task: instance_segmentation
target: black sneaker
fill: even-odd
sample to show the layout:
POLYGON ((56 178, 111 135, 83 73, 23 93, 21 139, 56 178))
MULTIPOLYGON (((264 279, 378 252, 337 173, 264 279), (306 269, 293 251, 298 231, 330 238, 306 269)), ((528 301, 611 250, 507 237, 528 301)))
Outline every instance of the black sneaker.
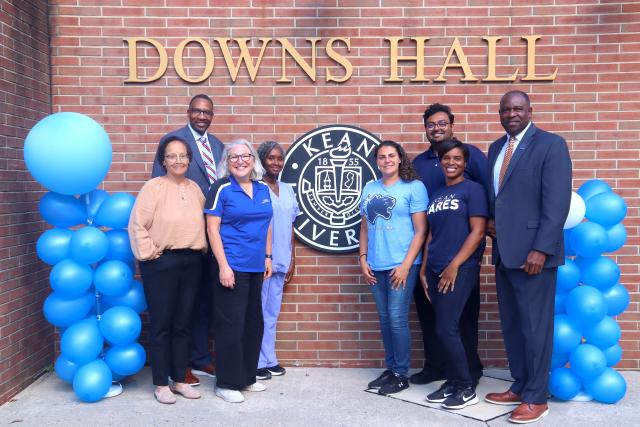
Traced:
POLYGON ((272 376, 281 376, 285 374, 286 372, 285 368, 281 367, 279 364, 271 367, 267 367, 266 370, 268 370, 272 376))
POLYGON ((432 382, 444 380, 445 379, 443 375, 425 371, 421 371, 410 376, 410 382, 419 385, 428 384, 432 382))
POLYGON ((272 378, 272 375, 270 371, 266 368, 258 368, 256 372, 256 379, 259 380, 268 380, 272 378))
POLYGON ((396 373, 394 373, 385 384, 380 387, 377 394, 384 395, 388 395, 397 393, 408 388, 409 386, 409 382, 407 377, 396 373))
POLYGON ((440 387, 439 389, 431 393, 426 396, 426 401, 433 403, 442 403, 448 398, 454 395, 458 389, 453 385, 445 381, 440 387))
POLYGON ((388 380, 392 377, 393 377, 393 372, 390 370, 385 370, 379 377, 372 381, 368 383, 368 388, 379 388, 386 384, 388 380))
POLYGON ((468 387, 459 389, 455 394, 449 397, 442 403, 442 407, 446 409, 456 410, 464 408, 468 406, 477 404, 479 400, 476 394, 472 388, 468 387))

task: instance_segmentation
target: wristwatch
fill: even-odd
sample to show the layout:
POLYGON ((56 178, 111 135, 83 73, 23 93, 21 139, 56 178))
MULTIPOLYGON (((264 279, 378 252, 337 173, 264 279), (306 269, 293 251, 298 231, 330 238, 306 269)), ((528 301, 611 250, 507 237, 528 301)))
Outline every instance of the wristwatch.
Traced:
POLYGON ((272 259, 272 257, 273 259, 272 254, 265 254, 265 258, 272 259))

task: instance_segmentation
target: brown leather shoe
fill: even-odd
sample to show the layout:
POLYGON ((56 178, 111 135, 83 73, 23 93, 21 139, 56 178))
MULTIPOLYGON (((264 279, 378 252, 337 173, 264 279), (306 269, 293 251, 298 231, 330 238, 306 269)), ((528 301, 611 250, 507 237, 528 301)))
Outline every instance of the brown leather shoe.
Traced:
POLYGON ((215 377, 215 368, 213 364, 209 364, 201 368, 192 368, 192 373, 195 375, 205 375, 211 377, 215 377))
POLYGON ((537 404, 521 403, 511 414, 509 421, 513 423, 522 424, 535 422, 539 420, 548 414, 548 404, 537 404))
POLYGON ((200 385, 200 381, 197 377, 192 374, 190 367, 186 369, 184 384, 185 383, 191 386, 196 386, 200 385))
POLYGON ((505 391, 507 392, 499 393, 488 393, 485 397, 485 401, 493 404, 502 405, 521 405, 521 397, 517 395, 510 390, 505 391))

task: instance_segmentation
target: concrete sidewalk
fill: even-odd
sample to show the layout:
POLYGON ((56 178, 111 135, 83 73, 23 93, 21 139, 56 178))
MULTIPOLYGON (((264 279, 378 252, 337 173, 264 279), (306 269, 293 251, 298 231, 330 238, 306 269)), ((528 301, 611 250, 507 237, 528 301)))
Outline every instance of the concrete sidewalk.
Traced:
MULTIPOLYGON (((202 399, 194 401, 185 400, 179 396, 176 405, 161 405, 153 399, 150 369, 146 367, 142 372, 127 381, 122 395, 92 404, 81 403, 76 398, 70 386, 57 378, 54 373, 46 374, 24 391, 0 407, 0 425, 23 426, 173 426, 182 424, 216 426, 220 425, 241 426, 447 426, 515 425, 507 422, 507 415, 486 423, 463 417, 452 412, 429 408, 395 399, 364 392, 367 382, 376 377, 381 370, 366 369, 288 368, 287 374, 264 382, 269 389, 261 393, 245 393, 246 401, 241 404, 229 404, 216 397, 213 392, 214 379, 203 377, 199 389, 203 395, 202 399)), ((627 393, 624 399, 615 405, 606 405, 594 402, 550 402, 550 414, 535 426, 594 426, 607 425, 619 427, 640 425, 640 411, 638 407, 640 372, 623 372, 627 385, 627 393)), ((506 372, 502 370, 487 370, 485 374, 504 377, 506 372)))

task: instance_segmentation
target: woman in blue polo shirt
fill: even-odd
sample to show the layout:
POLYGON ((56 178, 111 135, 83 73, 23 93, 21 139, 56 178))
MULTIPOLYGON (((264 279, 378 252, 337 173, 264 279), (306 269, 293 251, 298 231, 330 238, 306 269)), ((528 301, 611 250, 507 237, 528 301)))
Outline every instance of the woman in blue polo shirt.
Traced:
POLYGON ((426 233, 426 221, 425 212, 428 200, 426 188, 416 173, 404 149, 394 141, 384 141, 373 150, 377 165, 382 174, 382 178, 368 183, 362 192, 359 264, 366 281, 370 286, 378 311, 385 355, 386 370, 376 379, 369 383, 369 388, 379 388, 378 393, 385 395, 399 392, 409 387, 408 376, 411 340, 408 321, 408 314, 422 259, 421 253, 426 233))
POLYGON ((441 403, 445 409, 460 409, 478 402, 463 343, 461 339, 459 325, 463 309, 472 292, 479 284, 480 263, 484 247, 486 222, 488 215, 488 207, 486 191, 482 185, 464 178, 464 170, 469 158, 469 148, 455 138, 442 142, 438 156, 446 178, 446 186, 433 192, 427 211, 429 233, 425 249, 426 256, 421 267, 420 278, 428 298, 434 307, 436 332, 446 360, 445 373, 446 380, 440 388, 426 397, 427 402, 441 403))
POLYGON ((263 280, 271 276, 271 230, 270 223, 273 213, 268 186, 260 180, 265 170, 256 159, 257 154, 249 142, 245 140, 236 140, 225 147, 218 169, 218 179, 212 186, 207 196, 204 210, 207 215, 207 230, 211 246, 219 266, 220 286, 214 286, 214 330, 216 346, 217 376, 215 395, 228 402, 237 403, 245 401, 241 391, 262 391, 267 388, 261 383, 256 383, 256 372, 263 332, 263 319, 261 301, 261 289, 263 280))

